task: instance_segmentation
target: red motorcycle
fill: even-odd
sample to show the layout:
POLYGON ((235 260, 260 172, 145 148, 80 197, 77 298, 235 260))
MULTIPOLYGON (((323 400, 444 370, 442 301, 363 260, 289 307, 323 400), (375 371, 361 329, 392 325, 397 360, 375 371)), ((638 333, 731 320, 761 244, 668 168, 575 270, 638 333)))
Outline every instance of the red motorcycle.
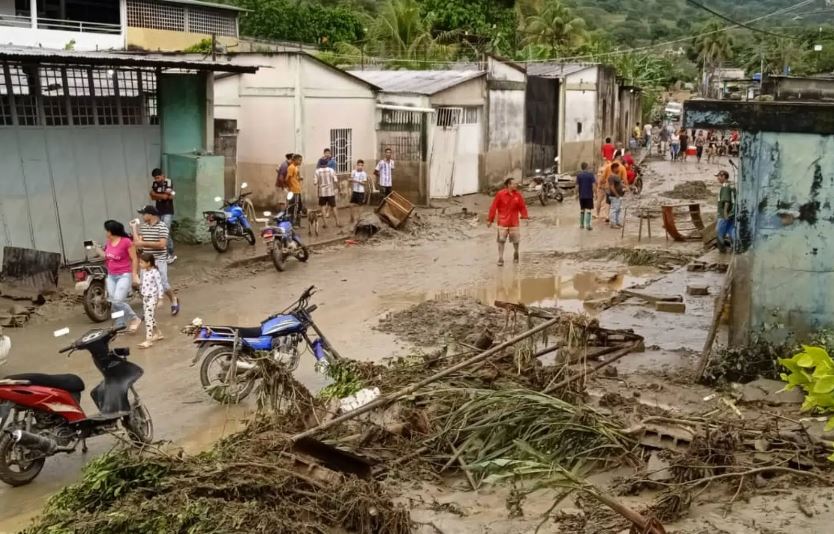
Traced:
POLYGON ((86 439, 118 430, 119 422, 124 427, 130 440, 138 445, 152 442, 153 427, 150 415, 134 388, 134 384, 143 374, 142 368, 127 360, 129 348, 109 349, 109 343, 124 327, 91 330, 59 353, 88 350, 104 380, 91 391, 91 396, 100 413, 88 417, 80 406, 81 394, 85 388, 83 380, 75 374, 39 374, 35 373, 11 375, 0 381, 0 480, 12 486, 27 485, 40 473, 47 457, 60 453, 73 453, 81 444, 82 452, 87 452, 86 439))

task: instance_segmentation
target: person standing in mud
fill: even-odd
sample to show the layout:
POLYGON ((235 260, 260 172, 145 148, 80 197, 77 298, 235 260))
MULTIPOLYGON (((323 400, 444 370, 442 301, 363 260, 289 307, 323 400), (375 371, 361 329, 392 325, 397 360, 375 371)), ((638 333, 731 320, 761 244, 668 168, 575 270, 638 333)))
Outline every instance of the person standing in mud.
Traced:
POLYGON ((586 162, 581 162, 581 171, 577 176, 576 180, 579 199, 580 211, 580 229, 592 230, 592 214, 594 207, 594 186, 596 182, 596 178, 593 172, 589 170, 589 164, 586 162))
POLYGON ((734 206, 736 194, 736 190, 729 182, 729 172, 722 170, 715 175, 721 187, 719 194, 716 233, 716 241, 718 249, 720 253, 725 253, 729 250, 732 251, 734 247, 734 206))
POLYGON ((497 193, 490 208, 488 218, 488 227, 491 227, 497 217, 498 230, 497 237, 499 258, 497 266, 504 266, 504 251, 506 242, 509 238, 514 248, 513 262, 517 264, 519 262, 520 226, 519 218, 529 220, 526 204, 522 195, 517 189, 517 182, 512 178, 507 178, 504 183, 505 187, 497 193))

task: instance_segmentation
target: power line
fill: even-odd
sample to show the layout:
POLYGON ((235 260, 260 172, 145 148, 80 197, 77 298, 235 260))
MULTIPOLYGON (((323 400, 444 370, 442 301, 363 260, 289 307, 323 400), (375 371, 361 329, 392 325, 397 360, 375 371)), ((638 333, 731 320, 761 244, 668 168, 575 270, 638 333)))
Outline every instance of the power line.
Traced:
POLYGON ((752 31, 781 38, 796 39, 796 37, 785 34, 780 34, 761 29, 751 26, 747 23, 738 22, 694 0, 685 0, 690 4, 708 12, 717 17, 736 26, 742 27, 752 31))

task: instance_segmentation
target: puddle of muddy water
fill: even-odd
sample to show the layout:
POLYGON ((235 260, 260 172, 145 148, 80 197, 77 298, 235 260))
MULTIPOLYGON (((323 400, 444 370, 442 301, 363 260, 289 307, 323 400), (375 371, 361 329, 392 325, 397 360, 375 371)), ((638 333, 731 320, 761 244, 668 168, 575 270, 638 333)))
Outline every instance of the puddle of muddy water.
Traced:
POLYGON ((652 268, 642 267, 631 267, 607 270, 580 271, 573 273, 543 274, 527 275, 508 269, 501 272, 494 278, 477 284, 456 289, 444 289, 432 292, 424 292, 406 295, 403 301, 417 303, 433 299, 438 300, 451 299, 459 297, 471 297, 485 304, 491 304, 497 300, 547 308, 558 308, 572 312, 596 313, 593 309, 584 307, 585 300, 604 298, 622 289, 632 287, 646 282, 655 272, 652 268))

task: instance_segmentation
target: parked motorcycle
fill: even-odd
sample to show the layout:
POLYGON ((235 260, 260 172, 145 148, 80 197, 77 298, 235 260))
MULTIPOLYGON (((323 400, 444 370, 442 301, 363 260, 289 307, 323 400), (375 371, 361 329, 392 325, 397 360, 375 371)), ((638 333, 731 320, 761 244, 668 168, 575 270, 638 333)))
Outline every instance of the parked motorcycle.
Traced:
POLYGON ((208 222, 212 245, 218 253, 225 253, 228 249, 230 239, 245 239, 252 247, 257 242, 245 209, 247 202, 246 198, 252 193, 242 191, 248 187, 245 181, 241 186, 241 192, 236 199, 224 201, 221 197, 215 197, 215 202, 222 202, 222 210, 207 211, 202 213, 208 222))
MULTIPOLYGON (((75 374, 45 374, 33 373, 10 375, 0 381, 0 480, 12 486, 26 485, 41 473, 46 458, 59 453, 73 453, 81 444, 82 452, 87 452, 86 439, 115 431, 120 423, 135 444, 146 444, 152 441, 153 427, 150 415, 134 388, 134 384, 143 374, 142 368, 127 360, 129 348, 109 349, 110 342, 124 327, 91 330, 59 353, 88 350, 104 380, 91 391, 91 396, 100 413, 88 417, 80 406, 81 394, 85 388, 83 380, 75 374)), ((55 335, 67 334, 69 330, 65 329, 55 335)))
MULTIPOLYGON (((266 226, 260 233, 266 245, 267 251, 272 260, 276 270, 280 272, 284 271, 286 261, 291 255, 303 263, 309 259, 309 252, 307 248, 302 242, 299 235, 295 233, 290 215, 286 209, 276 215, 272 220, 274 224, 266 226)), ((268 211, 263 214, 268 219, 273 215, 268 211)), ((288 201, 294 197, 291 191, 288 195, 288 201)))
POLYGON ((107 272, 103 262, 92 262, 70 268, 75 284, 75 291, 83 296, 82 300, 85 312, 92 321, 98 323, 106 321, 110 316, 110 303, 107 298, 105 283, 107 272))
POLYGON ((637 195, 641 195, 643 188, 643 181, 642 174, 643 176, 643 171, 641 166, 637 164, 634 165, 635 176, 635 180, 631 186, 633 191, 637 195))
POLYGON ((309 300, 317 290, 311 285, 296 301, 283 311, 269 317, 258 326, 248 327, 203 325, 201 319, 195 319, 192 324, 194 332, 194 343, 199 348, 191 362, 192 366, 201 360, 200 373, 201 385, 215 401, 235 403, 249 395, 259 378, 258 371, 258 358, 269 358, 282 365, 291 373, 297 368, 300 358, 301 342, 306 343, 316 360, 318 368, 323 368, 339 358, 338 354, 312 319, 312 313, 317 309, 316 305, 308 306, 309 300), (312 329, 318 337, 311 339, 307 329, 312 329))
POLYGON ((554 200, 561 203, 564 199, 564 196, 558 187, 557 177, 554 166, 543 170, 536 168, 536 173, 533 178, 533 182, 538 193, 538 197, 542 205, 546 206, 550 200, 554 200))

